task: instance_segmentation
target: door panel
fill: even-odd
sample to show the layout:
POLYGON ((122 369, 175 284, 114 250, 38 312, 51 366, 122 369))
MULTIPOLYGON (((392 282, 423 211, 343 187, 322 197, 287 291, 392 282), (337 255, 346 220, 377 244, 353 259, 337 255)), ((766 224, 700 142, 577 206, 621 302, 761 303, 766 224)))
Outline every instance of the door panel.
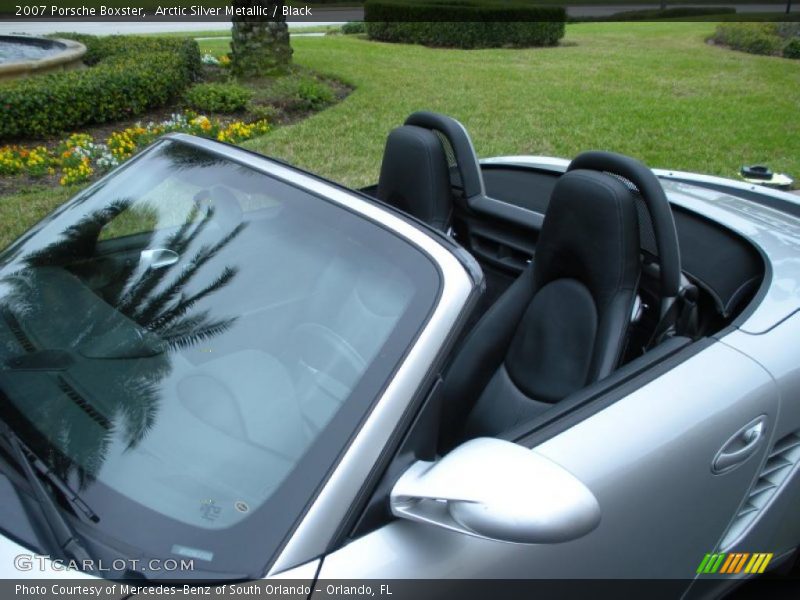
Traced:
POLYGON ((582 538, 561 544, 525 545, 489 541, 410 522, 397 520, 327 556, 319 578, 349 577, 408 578, 444 577, 523 578, 692 578, 705 553, 714 550, 760 467, 768 444, 764 442, 751 458, 729 471, 715 476, 710 469, 714 458, 734 433, 759 416, 765 415, 765 438, 772 436, 778 403, 775 385, 764 369, 738 351, 716 343, 651 382, 536 447, 536 451, 562 465, 591 489, 600 504, 601 522, 597 529, 582 538))
POLYGON ((526 168, 492 165, 483 165, 482 170, 487 196, 470 199, 468 207, 456 207, 456 229, 459 240, 484 266, 504 273, 512 279, 524 269, 533 256, 536 244, 553 187, 558 178, 556 174, 526 168))
POLYGON ((502 224, 484 222, 472 218, 469 222, 469 234, 468 243, 472 254, 481 262, 492 266, 514 275, 520 274, 530 262, 535 251, 535 241, 539 234, 531 230, 502 224))
POLYGON ((537 241, 551 193, 559 174, 522 167, 495 165, 481 165, 487 196, 469 199, 469 206, 462 201, 455 206, 454 227, 455 237, 479 262, 486 276, 487 289, 480 307, 476 310, 475 317, 479 317, 505 290, 527 266, 534 256, 537 241))
POLYGON ((754 488, 753 498, 748 498, 748 506, 743 506, 742 516, 752 505, 759 509, 756 514, 746 515, 747 528, 737 539, 733 539, 731 548, 721 548, 735 552, 765 551, 774 553, 776 557, 792 550, 800 544, 800 450, 797 445, 800 440, 800 366, 797 352, 789 349, 795 349, 800 331, 800 313, 796 313, 766 334, 752 335, 737 330, 723 339, 724 343, 756 357, 774 376, 780 389, 780 418, 773 436, 773 457, 769 466, 765 466, 763 477, 754 488), (755 488, 762 489, 767 485, 777 486, 758 495, 755 488))
POLYGON ((482 173, 487 195, 505 202, 544 215, 552 192, 560 174, 549 171, 544 171, 526 167, 494 165, 487 164, 482 166, 482 173))

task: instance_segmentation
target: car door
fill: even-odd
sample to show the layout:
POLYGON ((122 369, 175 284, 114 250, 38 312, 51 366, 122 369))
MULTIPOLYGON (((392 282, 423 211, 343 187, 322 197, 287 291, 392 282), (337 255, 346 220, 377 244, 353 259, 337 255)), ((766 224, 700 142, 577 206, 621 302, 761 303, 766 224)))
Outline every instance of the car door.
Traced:
MULTIPOLYGON (((541 432, 517 439, 518 443, 557 463, 585 484, 599 503, 600 523, 592 532, 570 541, 551 544, 523 544, 489 540, 443 529, 434 525, 396 519, 329 554, 323 561, 319 579, 351 578, 692 578, 705 554, 714 550, 731 522, 764 461, 777 414, 777 393, 770 375, 752 359, 724 344, 705 341, 690 346, 657 367, 661 373, 645 372, 541 432), (759 418, 763 425, 748 456, 717 475, 711 466, 722 452, 730 454, 739 448, 743 428, 759 418)), ((521 474, 506 472, 508 479, 521 474)))

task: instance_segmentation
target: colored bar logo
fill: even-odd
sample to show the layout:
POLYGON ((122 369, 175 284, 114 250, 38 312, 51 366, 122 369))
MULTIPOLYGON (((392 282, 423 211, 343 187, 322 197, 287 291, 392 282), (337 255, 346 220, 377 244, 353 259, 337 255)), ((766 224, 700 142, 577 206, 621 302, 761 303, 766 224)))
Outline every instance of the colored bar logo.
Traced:
POLYGON ((713 554, 706 554, 696 571, 699 574, 738 574, 743 572, 749 574, 759 574, 764 572, 773 556, 773 553, 715 553, 713 554))

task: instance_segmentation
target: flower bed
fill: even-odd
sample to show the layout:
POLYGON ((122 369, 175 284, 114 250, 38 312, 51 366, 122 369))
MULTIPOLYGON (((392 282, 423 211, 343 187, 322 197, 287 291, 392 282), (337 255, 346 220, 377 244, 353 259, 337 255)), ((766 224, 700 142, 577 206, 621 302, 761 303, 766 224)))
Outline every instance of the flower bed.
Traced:
POLYGON ((76 133, 51 148, 42 146, 30 147, 11 145, 0 147, 0 176, 26 175, 34 178, 58 174, 61 186, 89 181, 96 173, 104 173, 132 157, 135 153, 166 133, 177 132, 189 133, 230 143, 239 143, 268 132, 270 128, 266 120, 261 120, 250 123, 239 121, 227 122, 188 112, 175 114, 168 119, 157 123, 139 124, 113 133, 103 142, 98 142, 90 134, 76 133))
POLYGON ((230 58, 227 54, 223 54, 218 56, 208 53, 204 53, 202 56, 201 61, 203 65, 219 66, 223 68, 229 67, 231 62, 230 58))

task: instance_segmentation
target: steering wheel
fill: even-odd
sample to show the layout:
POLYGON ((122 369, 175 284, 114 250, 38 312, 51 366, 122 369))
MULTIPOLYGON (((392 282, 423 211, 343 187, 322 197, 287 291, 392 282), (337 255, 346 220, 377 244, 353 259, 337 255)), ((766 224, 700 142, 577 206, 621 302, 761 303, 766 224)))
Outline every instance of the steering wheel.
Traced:
POLYGON ((308 322, 296 326, 291 332, 288 352, 291 361, 300 367, 300 376, 313 381, 314 385, 341 403, 348 396, 366 368, 367 362, 352 345, 335 331, 321 324, 308 322))
POLYGON ((572 160, 566 171, 584 169, 605 172, 622 178, 634 186, 638 192, 649 215, 652 225, 659 265, 660 295, 660 315, 663 319, 687 286, 687 282, 682 275, 680 254, 676 229, 672 212, 665 193, 657 177, 647 166, 632 158, 616 153, 597 151, 591 151, 580 154, 572 160))

